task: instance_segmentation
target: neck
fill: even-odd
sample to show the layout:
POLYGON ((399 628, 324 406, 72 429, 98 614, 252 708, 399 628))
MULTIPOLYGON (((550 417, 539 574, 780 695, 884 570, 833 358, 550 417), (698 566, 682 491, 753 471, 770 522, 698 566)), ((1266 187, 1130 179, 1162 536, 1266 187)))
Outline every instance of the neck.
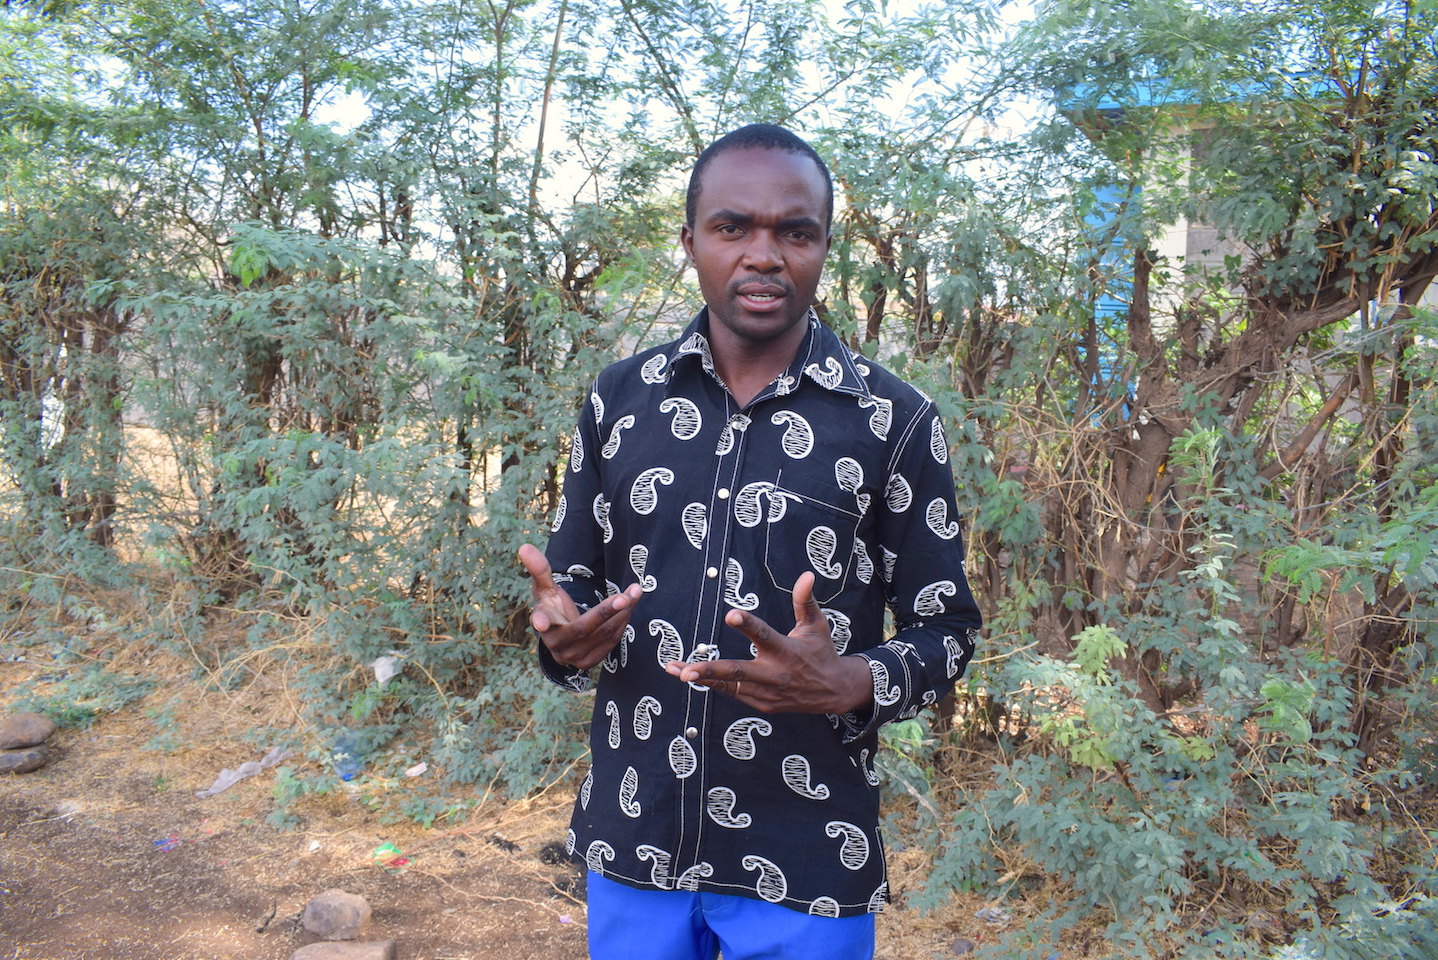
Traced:
POLYGON ((808 322, 797 325, 783 337, 770 341, 754 342, 735 337, 717 324, 711 324, 709 335, 711 353, 717 374, 729 388, 731 394, 741 408, 747 407, 764 388, 788 369, 802 344, 808 329, 808 322))

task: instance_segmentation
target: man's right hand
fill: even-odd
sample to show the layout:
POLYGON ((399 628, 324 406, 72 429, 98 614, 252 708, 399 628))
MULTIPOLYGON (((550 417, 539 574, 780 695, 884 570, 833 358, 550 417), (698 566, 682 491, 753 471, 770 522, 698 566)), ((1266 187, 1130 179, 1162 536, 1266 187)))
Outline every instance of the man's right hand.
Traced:
POLYGON ((633 584, 621 592, 607 598, 589 611, 581 613, 568 594, 554 582, 552 570, 542 552, 532 545, 523 544, 517 556, 530 575, 533 601, 530 622, 553 658, 562 665, 586 671, 598 664, 621 640, 634 605, 643 594, 639 584, 633 584))

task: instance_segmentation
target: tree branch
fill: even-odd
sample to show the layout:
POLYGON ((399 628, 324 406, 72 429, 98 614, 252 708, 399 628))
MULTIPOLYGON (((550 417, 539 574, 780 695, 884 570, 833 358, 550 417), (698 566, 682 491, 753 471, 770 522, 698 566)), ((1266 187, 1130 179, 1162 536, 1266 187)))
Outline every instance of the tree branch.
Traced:
POLYGON ((1360 380, 1356 372, 1349 372, 1339 383, 1322 406, 1293 440, 1276 458, 1259 471, 1259 476, 1266 481, 1273 479, 1283 472, 1293 467, 1300 459, 1318 433, 1333 416, 1360 380))

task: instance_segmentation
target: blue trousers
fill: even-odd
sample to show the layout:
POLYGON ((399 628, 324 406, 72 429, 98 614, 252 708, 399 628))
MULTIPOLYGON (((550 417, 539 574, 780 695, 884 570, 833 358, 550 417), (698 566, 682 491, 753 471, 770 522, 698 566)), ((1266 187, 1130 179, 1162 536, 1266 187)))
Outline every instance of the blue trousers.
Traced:
POLYGON ((724 894, 630 888, 590 872, 587 879, 588 935, 591 960, 714 960, 722 949, 723 960, 873 960, 875 942, 874 914, 838 918, 812 916, 764 901, 724 894))

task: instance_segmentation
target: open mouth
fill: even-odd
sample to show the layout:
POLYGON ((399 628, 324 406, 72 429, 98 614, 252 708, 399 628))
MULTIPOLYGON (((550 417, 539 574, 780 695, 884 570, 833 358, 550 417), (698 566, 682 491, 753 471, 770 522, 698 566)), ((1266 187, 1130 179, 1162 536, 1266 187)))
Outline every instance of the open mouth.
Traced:
POLYGON ((772 284, 756 284, 750 283, 738 287, 736 293, 740 302, 745 308, 753 311, 762 312, 776 308, 786 299, 788 292, 784 287, 772 284))

